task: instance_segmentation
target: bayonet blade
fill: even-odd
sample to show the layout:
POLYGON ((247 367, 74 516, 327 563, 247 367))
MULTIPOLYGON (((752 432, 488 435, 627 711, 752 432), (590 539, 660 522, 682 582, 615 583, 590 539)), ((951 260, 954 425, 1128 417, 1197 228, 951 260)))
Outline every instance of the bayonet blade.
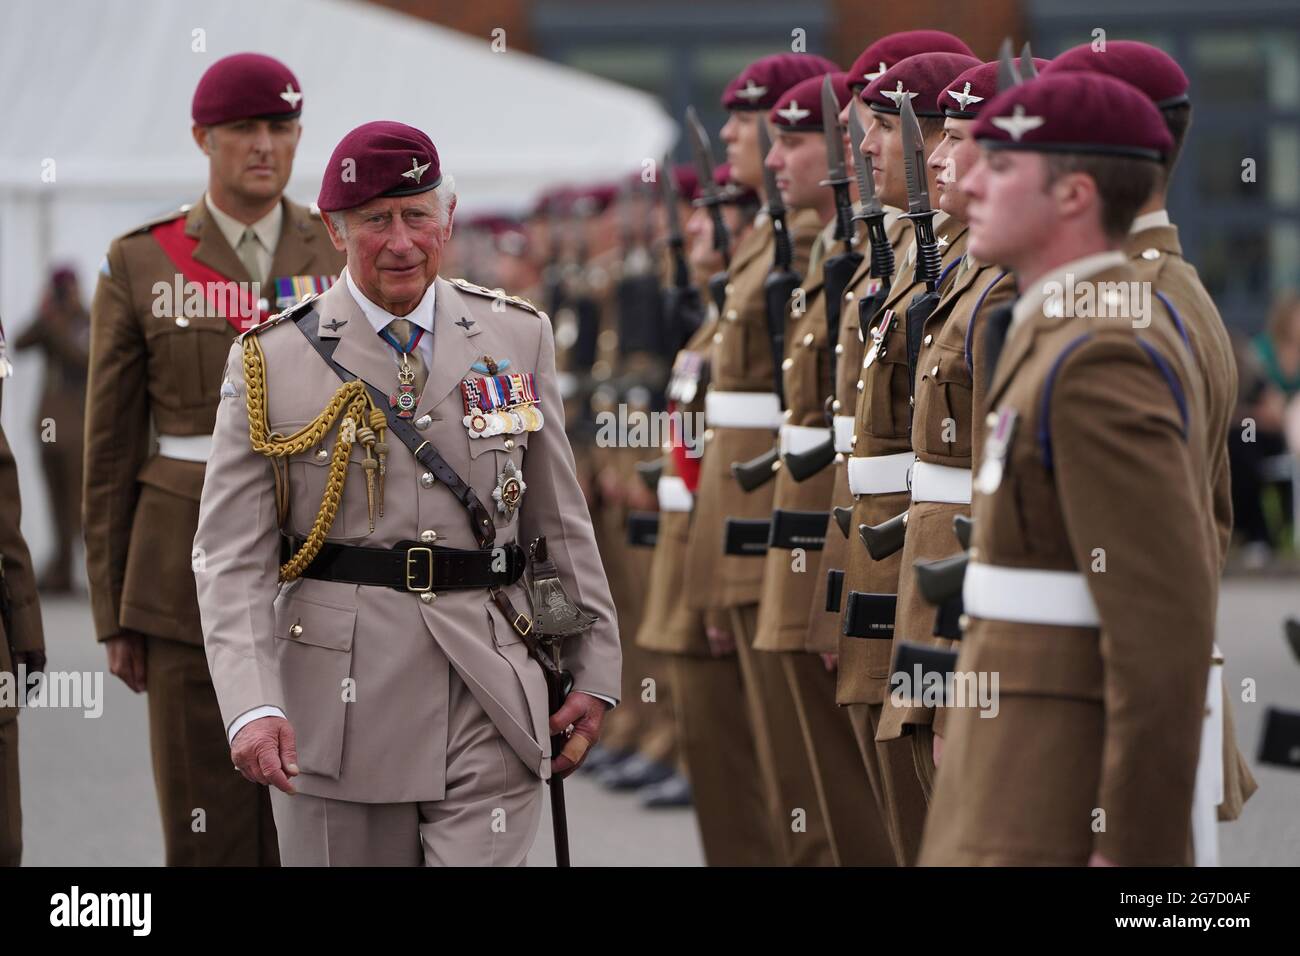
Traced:
POLYGON ((770 216, 774 219, 785 214, 786 210, 783 204, 774 171, 769 168, 766 161, 772 146, 771 138, 765 117, 761 115, 757 117, 758 131, 758 140, 760 151, 765 192, 767 193, 767 209, 770 216))
POLYGON ((714 160, 708 135, 693 106, 688 106, 686 114, 687 129, 691 143, 693 159, 697 168, 701 192, 709 199, 715 199, 719 190, 713 179, 714 160))
POLYGON ((861 153, 860 145, 865 136, 865 129, 859 116, 856 107, 852 107, 849 112, 850 144, 860 199, 860 210, 858 218, 864 218, 874 214, 883 213, 883 205, 876 196, 872 171, 872 160, 861 153))
POLYGON ((903 154, 910 215, 929 213, 932 209, 928 190, 928 181, 926 175, 926 154, 924 140, 920 127, 909 97, 903 97, 900 112, 902 132, 903 154))
POLYGON ((1029 42, 1026 42, 1022 48, 1019 65, 1019 72, 1023 80, 1029 80, 1037 77, 1038 73, 1037 69, 1034 64, 1029 42))
POLYGON ((678 244, 683 241, 683 237, 678 208, 679 196, 674 178, 670 156, 665 154, 660 168, 659 181, 661 198, 664 204, 668 238, 670 244, 678 244))
POLYGON ((848 181, 844 160, 843 133, 838 121, 839 105, 833 86, 832 77, 828 74, 824 79, 821 91, 823 122, 823 129, 827 154, 828 179, 831 184, 848 181))
POLYGON ((1006 37, 1000 47, 998 61, 997 91, 1001 92, 1019 84, 1022 80, 1013 59, 1012 44, 1010 37, 1006 37))

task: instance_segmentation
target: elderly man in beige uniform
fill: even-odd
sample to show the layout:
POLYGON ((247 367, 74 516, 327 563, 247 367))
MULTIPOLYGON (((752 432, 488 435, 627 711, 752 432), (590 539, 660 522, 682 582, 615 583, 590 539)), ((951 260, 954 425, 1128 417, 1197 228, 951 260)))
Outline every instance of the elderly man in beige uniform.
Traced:
POLYGON ((343 138, 331 159, 318 200, 336 247, 347 252, 348 270, 332 290, 244 335, 229 355, 196 538, 196 574, 206 649, 236 768, 251 780, 271 786, 282 859, 286 865, 505 865, 523 863, 539 824, 542 779, 578 766, 618 693, 620 662, 616 618, 565 434, 550 321, 522 300, 436 275, 456 203, 429 137, 401 123, 366 123, 343 138), (537 636, 556 622, 572 624, 559 664, 573 679, 565 701, 550 716, 537 636), (532 605, 520 577, 532 551, 532 605), (567 735, 563 751, 552 760, 550 735, 567 735))

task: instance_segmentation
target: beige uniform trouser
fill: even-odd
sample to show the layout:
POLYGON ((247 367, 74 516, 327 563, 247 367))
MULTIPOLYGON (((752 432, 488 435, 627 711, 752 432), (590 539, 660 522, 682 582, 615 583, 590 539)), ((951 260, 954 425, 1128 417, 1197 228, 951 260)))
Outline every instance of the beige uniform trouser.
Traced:
POLYGON ((851 723, 864 762, 873 781, 879 803, 900 865, 913 866, 917 863, 927 807, 913 756, 912 743, 907 737, 886 741, 875 740, 882 710, 882 704, 849 704, 848 708, 851 723))
POLYGON ((770 810, 781 841, 785 864, 799 866, 834 866, 835 859, 796 706, 780 653, 754 650, 752 645, 757 629, 758 604, 731 608, 731 620, 759 762, 770 810))
POLYGON ((222 718, 203 647, 167 639, 146 637, 146 680, 152 762, 163 830, 166 866, 277 866, 279 859, 270 802, 265 788, 246 780, 233 766, 222 718))
POLYGON ((270 789, 283 866, 521 866, 536 837, 542 808, 542 782, 510 748, 454 669, 450 670, 446 791, 443 800, 401 803, 360 803, 297 794, 292 796, 270 789))

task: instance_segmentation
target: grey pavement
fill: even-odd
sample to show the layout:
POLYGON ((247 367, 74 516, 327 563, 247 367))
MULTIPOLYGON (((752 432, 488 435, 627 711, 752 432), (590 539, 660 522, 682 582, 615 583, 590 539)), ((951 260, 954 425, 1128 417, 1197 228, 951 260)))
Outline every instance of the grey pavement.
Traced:
MULTIPOLYGON (((145 701, 104 671, 104 651, 93 641, 88 604, 84 599, 51 599, 43 602, 49 655, 52 669, 103 673, 103 716, 89 719, 74 709, 33 709, 20 716, 25 851, 24 865, 113 865, 152 866, 162 864, 162 842, 151 773, 145 701)), ((1300 772, 1259 767, 1253 762, 1265 708, 1271 704, 1300 710, 1300 667, 1281 637, 1281 620, 1289 614, 1300 615, 1300 590, 1295 579, 1235 578, 1226 582, 1220 602, 1219 641, 1227 659, 1226 672, 1234 698, 1238 737, 1261 786, 1238 823, 1220 825, 1221 862, 1232 865, 1300 865, 1300 772), (1243 680, 1254 680, 1258 698, 1253 703, 1239 700, 1243 680)), ((692 812, 680 810, 644 811, 633 795, 614 795, 581 775, 566 782, 573 860, 576 865, 699 866, 703 860, 692 812)), ((543 823, 529 863, 548 866, 553 860, 548 811, 543 812, 543 823)))

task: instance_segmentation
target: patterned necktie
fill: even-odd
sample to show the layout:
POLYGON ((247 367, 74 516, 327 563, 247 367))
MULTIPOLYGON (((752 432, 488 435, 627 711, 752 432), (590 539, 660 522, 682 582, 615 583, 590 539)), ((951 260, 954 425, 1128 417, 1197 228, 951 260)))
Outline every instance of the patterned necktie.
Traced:
POLYGON ((416 343, 412 342, 413 327, 409 320, 400 318, 391 320, 386 328, 396 342, 403 347, 409 346, 407 361, 415 376, 414 383, 417 394, 421 394, 428 377, 428 371, 421 352, 416 343))
POLYGON ((245 229, 239 240, 235 250, 238 257, 245 267, 251 279, 256 282, 263 283, 265 278, 260 261, 260 241, 251 227, 245 229))

